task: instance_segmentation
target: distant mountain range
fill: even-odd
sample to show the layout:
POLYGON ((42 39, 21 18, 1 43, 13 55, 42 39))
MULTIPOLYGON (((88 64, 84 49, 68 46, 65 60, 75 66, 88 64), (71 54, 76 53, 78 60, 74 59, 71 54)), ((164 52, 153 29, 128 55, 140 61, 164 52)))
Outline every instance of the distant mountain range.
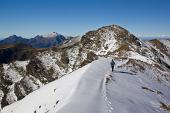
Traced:
POLYGON ((170 39, 170 36, 155 36, 151 37, 138 37, 144 40, 159 39, 170 39))
POLYGON ((63 44, 66 39, 64 36, 55 32, 54 32, 50 34, 46 36, 47 37, 41 35, 37 35, 36 37, 29 39, 24 38, 20 36, 13 35, 6 38, 0 41, 0 46, 9 45, 13 45, 21 43, 24 44, 30 45, 35 48, 47 48, 60 45, 63 44))
MULTIPOLYGON (((170 40, 161 39, 142 40, 132 34, 128 30, 116 25, 111 25, 102 27, 96 30, 90 31, 81 37, 67 38, 62 45, 49 48, 32 48, 31 46, 24 44, 18 44, 6 46, 0 48, 0 112, 3 113, 138 113, 168 113, 170 109, 170 40), (114 72, 111 72, 110 62, 113 58, 116 64, 114 72)), ((58 34, 53 33, 42 39, 57 39, 58 34)), ((39 36, 33 39, 39 41, 43 36, 39 36)))

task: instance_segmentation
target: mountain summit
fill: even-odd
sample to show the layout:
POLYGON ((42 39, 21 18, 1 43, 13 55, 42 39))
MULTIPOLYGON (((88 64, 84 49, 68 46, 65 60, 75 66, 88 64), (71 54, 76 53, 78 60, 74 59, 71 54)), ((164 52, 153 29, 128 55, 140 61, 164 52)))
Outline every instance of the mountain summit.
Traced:
POLYGON ((0 41, 0 45, 11 45, 19 43, 27 43, 28 39, 22 38, 21 36, 13 35, 11 36, 10 36, 5 39, 0 41))
POLYGON ((28 41, 28 45, 29 44, 36 48, 49 48, 54 46, 58 46, 62 44, 63 44, 66 39, 63 35, 58 34, 55 32, 54 32, 50 34, 45 37, 46 36, 37 35, 36 37, 32 38, 28 41))
POLYGON ((0 83, 1 91, 1 104, 3 108, 1 113, 7 113, 11 112, 16 113, 20 112, 25 113, 43 113, 47 112, 52 113, 69 113, 67 112, 76 113, 115 113, 123 112, 130 113, 142 112, 145 113, 167 113, 170 108, 170 95, 169 97, 170 89, 170 63, 169 65, 170 57, 170 51, 169 42, 161 40, 143 41, 138 38, 120 26, 114 25, 106 26, 93 31, 90 31, 80 38, 72 38, 68 41, 60 46, 46 49, 38 49, 31 58, 27 58, 26 60, 18 61, 14 61, 8 64, 0 64, 1 85, 0 83), (110 60, 114 59, 116 66, 115 71, 111 73, 110 60))
POLYGON ((59 34, 57 32, 53 32, 49 34, 45 37, 50 38, 54 38, 59 34))

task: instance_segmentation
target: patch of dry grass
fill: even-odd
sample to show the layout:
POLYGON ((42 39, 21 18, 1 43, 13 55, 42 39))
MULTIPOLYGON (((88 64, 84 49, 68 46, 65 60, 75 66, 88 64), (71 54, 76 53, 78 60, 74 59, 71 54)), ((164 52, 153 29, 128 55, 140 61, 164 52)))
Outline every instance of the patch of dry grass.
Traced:
POLYGON ((162 102, 160 102, 160 108, 164 109, 166 111, 170 111, 170 104, 166 104, 162 102))

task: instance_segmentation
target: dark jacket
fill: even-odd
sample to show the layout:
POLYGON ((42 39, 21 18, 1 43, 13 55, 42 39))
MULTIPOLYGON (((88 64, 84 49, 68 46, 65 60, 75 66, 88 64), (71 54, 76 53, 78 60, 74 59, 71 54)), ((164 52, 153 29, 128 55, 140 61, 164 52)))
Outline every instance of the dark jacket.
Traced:
POLYGON ((112 68, 115 64, 116 63, 112 60, 110 64, 111 64, 112 68))

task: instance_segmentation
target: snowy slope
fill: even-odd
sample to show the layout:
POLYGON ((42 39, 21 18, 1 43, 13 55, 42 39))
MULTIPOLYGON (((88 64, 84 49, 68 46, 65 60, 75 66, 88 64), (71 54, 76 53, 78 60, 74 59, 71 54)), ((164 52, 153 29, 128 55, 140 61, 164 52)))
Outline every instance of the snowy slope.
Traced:
MULTIPOLYGON (((118 60, 117 67, 120 69, 117 75, 123 75, 119 72, 132 72, 140 76, 138 77, 144 76, 143 81, 147 81, 148 79, 150 83, 152 79, 161 85, 170 83, 170 48, 167 47, 169 43, 157 40, 147 41, 143 41, 139 39, 125 29, 119 26, 115 25, 111 25, 100 28, 96 30, 87 32, 84 36, 75 38, 71 38, 62 45, 58 47, 56 47, 45 49, 38 49, 36 53, 27 61, 18 61, 12 62, 8 64, 4 64, 0 65, 0 100, 2 108, 6 106, 24 98, 32 92, 49 83, 71 73, 80 68, 102 57, 111 57, 118 60)), ((144 89, 153 92, 159 92, 164 88, 157 89, 154 83, 153 86, 157 90, 147 89, 152 87, 140 86, 144 89)), ((103 71, 96 69, 92 71, 95 74, 99 71, 103 71)), ((66 82, 59 85, 59 89, 63 87, 66 82)), ((82 73, 81 76, 85 76, 90 77, 82 73)), ((93 62, 90 66, 91 67, 95 65, 93 62)), ((108 72, 103 70, 104 75, 108 72)), ((130 77, 128 75, 126 79, 130 79, 130 77)), ((69 79, 68 82, 73 83, 69 79)), ((77 87, 75 83, 73 87, 77 87)), ((168 92, 164 91, 164 95, 168 92)), ((105 67, 105 64, 100 66, 105 67)), ((111 67, 107 67, 106 66, 107 70, 111 67)), ((76 83, 80 85, 77 81, 76 83)), ((104 60, 103 63, 106 63, 104 60)), ((53 33, 54 35, 57 33, 53 33)), ((69 89, 71 89, 69 85, 69 89)), ((113 88, 116 86, 112 86, 113 88)))
POLYGON ((136 112, 143 113, 167 113, 166 108, 170 102, 170 85, 166 82, 159 82, 144 74, 140 73, 136 74, 118 67, 122 65, 127 61, 116 61, 117 67, 113 73, 111 71, 109 63, 111 59, 107 58, 100 58, 100 59, 89 64, 75 71, 70 74, 65 76, 60 79, 50 83, 37 90, 25 97, 25 98, 6 107, 0 112, 5 113, 138 113, 136 112))
POLYGON ((166 63, 170 66, 170 46, 169 48, 170 44, 169 46, 170 42, 169 40, 161 40, 155 39, 153 40, 147 42, 147 43, 150 47, 150 48, 154 49, 156 54, 158 55, 156 56, 160 56, 159 57, 162 61, 166 63))
POLYGON ((165 40, 167 39, 162 40, 164 39, 160 40, 163 44, 170 48, 170 39, 165 40))

